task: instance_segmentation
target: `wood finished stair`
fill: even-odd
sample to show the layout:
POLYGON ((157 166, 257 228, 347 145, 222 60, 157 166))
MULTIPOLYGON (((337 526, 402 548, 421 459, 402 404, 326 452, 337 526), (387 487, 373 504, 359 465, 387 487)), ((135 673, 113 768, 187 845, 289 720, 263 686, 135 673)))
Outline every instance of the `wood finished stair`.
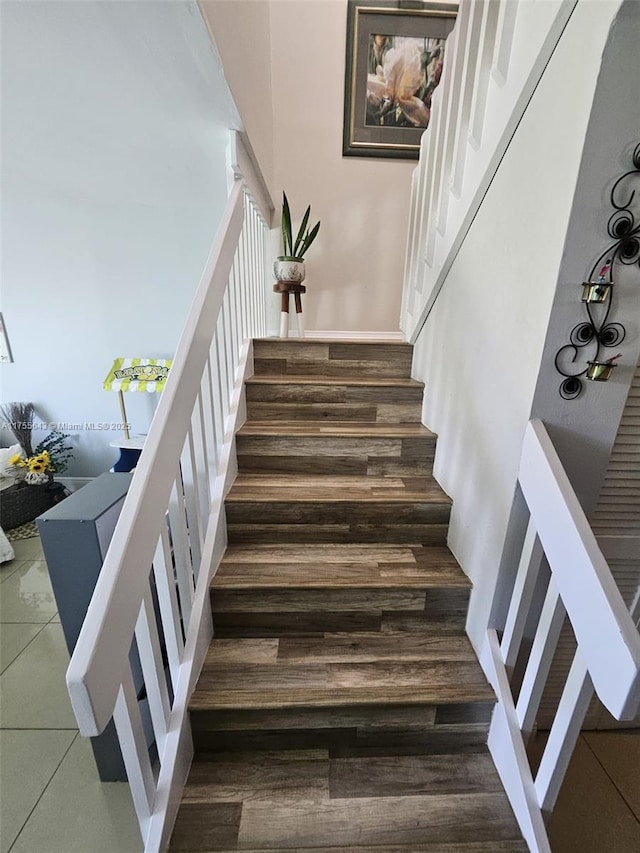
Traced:
POLYGON ((253 419, 244 425, 235 436, 239 471, 250 473, 310 473, 332 475, 417 477, 430 475, 435 451, 435 435, 418 423, 375 423, 363 421, 311 420, 295 420, 287 424, 285 429, 279 421, 253 419))
POLYGON ((495 699, 463 630, 471 585, 445 544, 451 501, 431 476, 436 437, 420 424, 423 386, 410 378, 412 348, 405 344, 293 340, 254 341, 255 374, 246 384, 248 419, 236 436, 239 473, 226 499, 229 545, 211 585, 214 636, 189 707, 196 754, 171 840, 171 851, 338 853, 523 853, 526 848, 488 752, 485 739, 495 699))
POLYGON ((429 626, 449 635, 463 630, 468 603, 470 583, 447 548, 417 545, 359 544, 316 544, 310 545, 229 545, 210 591, 217 637, 273 637, 356 630, 388 634, 426 630, 429 626))
POLYGON ((340 421, 348 420, 367 423, 393 423, 420 424, 424 384, 411 379, 361 377, 355 378, 316 375, 312 378, 296 376, 268 376, 256 375, 246 382, 247 414, 253 420, 272 420, 277 422, 316 421, 340 421))
POLYGON ((311 542, 399 542, 443 545, 446 541, 451 502, 432 477, 388 477, 289 474, 285 475, 240 473, 227 496, 226 503, 227 528, 230 542, 311 542))
POLYGON ((402 342, 379 343, 339 341, 287 340, 261 339, 254 341, 254 367, 256 376, 272 376, 307 377, 328 376, 346 378, 351 382, 365 377, 379 379, 396 378, 409 381, 414 348, 410 345, 402 342))

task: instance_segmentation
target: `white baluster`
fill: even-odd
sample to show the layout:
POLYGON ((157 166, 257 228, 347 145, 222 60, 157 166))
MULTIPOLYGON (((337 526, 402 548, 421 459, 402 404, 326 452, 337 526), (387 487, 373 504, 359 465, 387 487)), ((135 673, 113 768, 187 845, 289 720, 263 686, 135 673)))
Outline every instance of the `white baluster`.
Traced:
POLYGON ((130 669, 128 668, 119 692, 114 712, 114 720, 135 808, 143 831, 151 816, 155 795, 155 784, 135 689, 130 669))
POLYGON ((544 603, 519 694, 516 709, 519 724, 526 742, 534 729, 536 717, 565 618, 566 612, 552 576, 549 582, 544 603))
POLYGON ((502 0, 498 16, 495 49, 493 60, 493 78, 501 85, 506 82, 518 12, 518 4, 508 0, 502 0))
POLYGON ((215 469, 213 465, 213 453, 209 451, 207 440, 203 399, 206 387, 204 376, 200 391, 198 395, 197 404, 192 421, 192 427, 195 445, 198 450, 196 455, 199 459, 198 470, 199 474, 198 479, 201 511, 202 509, 204 519, 208 516, 210 508, 211 484, 212 476, 215 476, 215 469))
POLYGON ((216 410, 215 397, 213 389, 213 369, 211 365, 211 353, 207 359, 202 382, 202 395, 204 422, 204 433, 208 446, 212 451, 212 460, 209 456, 210 464, 210 481, 212 487, 219 467, 219 448, 216 429, 216 421, 217 415, 216 410))
POLYGON ((531 518, 528 524, 513 592, 500 647, 507 672, 511 674, 517 659, 526 622, 528 618, 543 556, 543 549, 531 518))
POLYGON ((190 618, 194 587, 185 511, 185 499, 181 479, 181 474, 178 468, 171 495, 168 510, 173 559, 178 587, 180 605, 183 623, 186 627, 190 618))
POLYGON ((185 500, 185 508, 190 557, 191 564, 196 575, 199 568, 204 538, 203 526, 205 517, 200 504, 198 480, 198 470, 192 429, 190 426, 181 459, 180 469, 182 476, 182 483, 185 500))
MULTIPOLYGON (((450 191, 459 196, 461 192, 464 169, 467 156, 470 122, 473 105, 478 62, 481 51, 481 38, 484 32, 484 24, 488 9, 488 0, 475 0, 470 9, 466 48, 464 52, 465 62, 462 79, 452 157, 450 191)), ((446 220, 448 209, 448 197, 445 198, 440 217, 440 230, 443 235, 446 231, 446 220)))
POLYGON ((153 568, 160 611, 162 618, 163 630, 174 694, 177 687, 178 674, 184 648, 184 638, 181 625, 175 578, 172 560, 168 531, 165 524, 157 545, 153 563, 153 568))
POLYGON ((442 152, 436 178, 437 187, 431 214, 434 227, 430 228, 430 254, 435 257, 436 230, 442 235, 446 230, 446 216, 453 156, 453 150, 458 130, 458 118, 461 94, 464 84, 464 74, 466 66, 466 49, 468 49, 471 30, 473 3, 469 0, 461 0, 456 27, 458 31, 456 43, 457 47, 451 58, 451 81, 445 94, 446 108, 442 142, 442 152))
MULTIPOLYGON (((480 41, 480 51, 476 71, 476 79, 472 102, 472 111, 470 127, 469 143, 474 150, 479 150, 482 140, 491 72, 496 41, 498 21, 500 10, 501 0, 488 0, 482 23, 482 33, 480 41)), ((460 182, 457 186, 457 191, 461 194, 463 175, 460 175, 460 182)))
POLYGON ((155 736, 159 755, 162 760, 170 714, 169 697, 163 663, 161 649, 151 591, 149 587, 144 597, 135 631, 136 639, 155 736))
POLYGON ((560 701, 535 780, 535 786, 540 806, 543 811, 549 812, 553 809, 588 707, 593 695, 593 688, 582 653, 577 649, 560 701))
POLYGON ((229 408, 229 390, 225 375, 226 369, 224 365, 224 347, 222 341, 221 319, 219 316, 218 329, 214 342, 216 357, 213 367, 215 368, 214 383, 214 392, 218 391, 220 416, 219 423, 219 439, 221 445, 224 440, 224 431, 226 418, 229 408))

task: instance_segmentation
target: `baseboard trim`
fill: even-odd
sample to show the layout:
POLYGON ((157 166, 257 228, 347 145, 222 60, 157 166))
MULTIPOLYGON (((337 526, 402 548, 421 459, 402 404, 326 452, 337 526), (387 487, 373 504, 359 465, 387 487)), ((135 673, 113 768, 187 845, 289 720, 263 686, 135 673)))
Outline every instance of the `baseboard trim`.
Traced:
POLYGON ((355 340, 405 342, 405 337, 401 331, 394 332, 366 331, 344 331, 308 329, 305 333, 305 338, 312 339, 347 340, 355 340))

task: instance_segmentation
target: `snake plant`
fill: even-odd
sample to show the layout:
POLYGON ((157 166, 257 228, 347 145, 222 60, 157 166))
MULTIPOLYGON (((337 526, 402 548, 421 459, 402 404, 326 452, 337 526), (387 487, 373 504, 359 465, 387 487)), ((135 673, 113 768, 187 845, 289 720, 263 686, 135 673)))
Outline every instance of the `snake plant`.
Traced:
POLYGON ((290 207, 285 191, 283 193, 282 220, 281 232, 282 230, 283 255, 279 256, 278 260, 293 260, 302 262, 306 252, 318 234, 320 226, 320 221, 312 229, 308 224, 311 208, 310 204, 307 208, 294 241, 292 231, 290 207))

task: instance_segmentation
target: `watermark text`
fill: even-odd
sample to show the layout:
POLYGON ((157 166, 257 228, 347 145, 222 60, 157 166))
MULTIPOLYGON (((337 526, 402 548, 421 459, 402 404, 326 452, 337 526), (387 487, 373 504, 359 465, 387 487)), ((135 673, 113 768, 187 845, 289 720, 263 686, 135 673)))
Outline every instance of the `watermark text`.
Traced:
POLYGON ((25 422, 4 422, 0 424, 0 430, 8 430, 12 431, 16 430, 48 431, 46 432, 56 431, 68 433, 75 433, 83 431, 122 431, 131 429, 131 423, 115 422, 88 421, 75 423, 70 422, 54 421, 49 422, 39 422, 35 423, 25 422))

